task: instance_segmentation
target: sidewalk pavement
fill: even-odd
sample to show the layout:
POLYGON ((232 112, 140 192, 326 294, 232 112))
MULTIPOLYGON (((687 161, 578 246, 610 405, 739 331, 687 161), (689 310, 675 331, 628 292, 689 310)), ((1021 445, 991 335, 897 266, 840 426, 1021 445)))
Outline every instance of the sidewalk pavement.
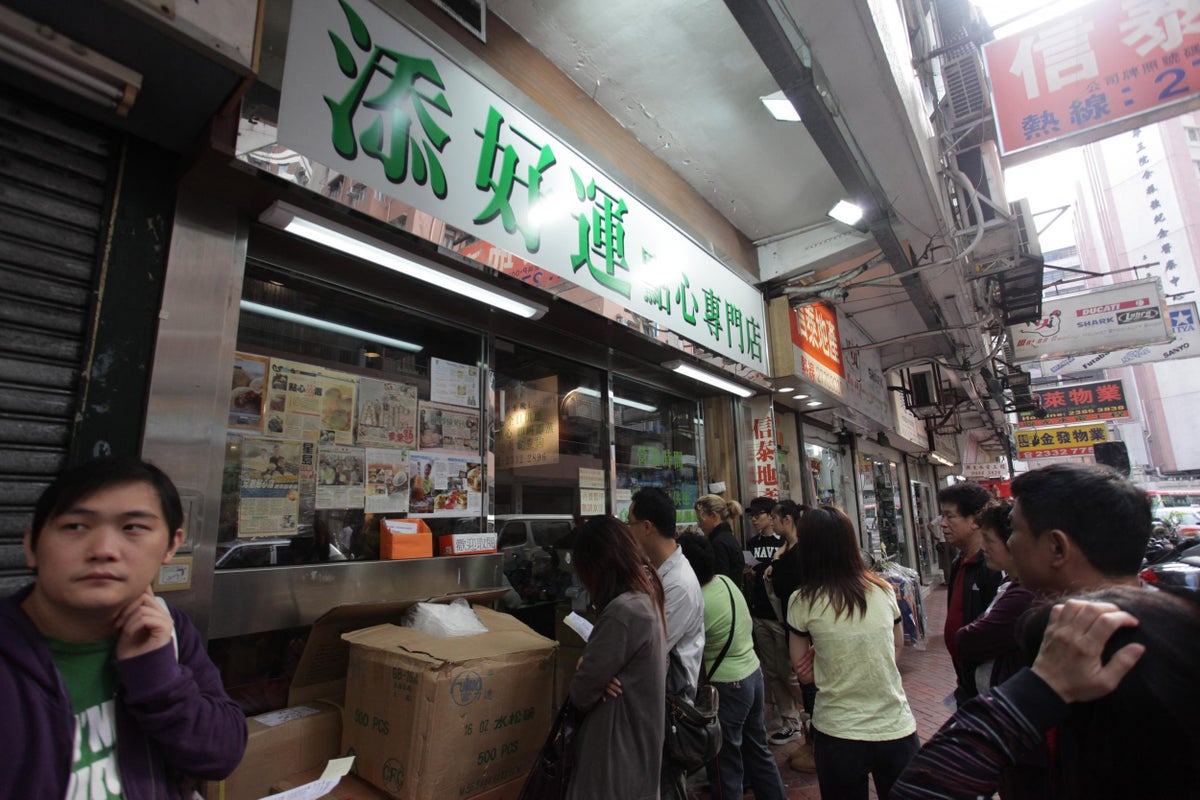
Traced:
MULTIPOLYGON (((956 681, 954 671, 943 641, 942 633, 946 614, 946 587, 938 584, 925 595, 926 627, 926 641, 923 651, 911 646, 905 648, 899 665, 905 691, 917 723, 918 733, 922 742, 927 741, 952 714, 943 704, 944 698, 953 692, 956 681)), ((783 747, 773 747, 789 800, 817 800, 821 797, 815 774, 797 772, 788 766, 788 756, 798 748, 800 744, 794 743, 783 747)), ((875 798, 874 786, 870 786, 870 797, 875 798)), ((701 792, 698 797, 707 798, 708 794, 701 792)), ((753 793, 747 793, 746 797, 753 797, 753 793)))

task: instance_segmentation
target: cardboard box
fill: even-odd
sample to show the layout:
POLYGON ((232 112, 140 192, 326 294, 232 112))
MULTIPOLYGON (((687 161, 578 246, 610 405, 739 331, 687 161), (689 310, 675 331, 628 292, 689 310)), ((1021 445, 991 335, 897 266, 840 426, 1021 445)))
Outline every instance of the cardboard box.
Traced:
POLYGON ((455 638, 437 638, 416 630, 384 624, 344 634, 351 647, 346 684, 346 724, 343 730, 342 751, 355 753, 357 774, 400 800, 435 798, 466 799, 525 776, 544 741, 554 714, 553 698, 556 642, 536 634, 514 617, 477 606, 475 610, 489 633, 455 638))
POLYGON ((432 533, 427 524, 422 519, 382 519, 381 523, 380 540, 380 558, 384 560, 395 560, 421 558, 428 558, 434 556, 432 533))
POLYGON ((224 781, 208 781, 206 788, 206 800, 257 800, 267 795, 276 781, 298 771, 323 767, 329 759, 338 756, 342 732, 342 713, 339 707, 331 703, 317 702, 266 713, 247 719, 248 739, 246 751, 238 768, 224 781))
MULTIPOLYGON (((388 800, 390 796, 354 775, 344 775, 331 792, 320 796, 315 800, 388 800)), ((324 769, 323 765, 317 768, 303 771, 286 777, 276 782, 272 788, 272 793, 279 793, 296 788, 319 779, 324 769)))
POLYGON ((497 545, 498 535, 494 533, 473 533, 471 534, 449 534, 440 536, 438 550, 440 555, 445 556, 461 555, 475 553, 497 553, 497 545))

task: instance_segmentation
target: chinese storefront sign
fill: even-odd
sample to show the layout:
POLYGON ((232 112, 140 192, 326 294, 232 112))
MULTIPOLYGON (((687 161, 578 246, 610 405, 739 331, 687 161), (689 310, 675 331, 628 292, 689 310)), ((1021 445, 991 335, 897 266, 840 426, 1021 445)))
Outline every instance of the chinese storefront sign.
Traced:
POLYGON ((983 49, 1002 155, 1009 155, 1073 137, 1075 145, 1097 140, 1137 126, 1155 113, 1169 107, 1175 115, 1197 105, 1200 91, 1200 4, 1195 0, 1101 0, 1087 6, 1086 13, 1075 11, 1036 27, 984 44, 983 49))
POLYGON ((756 496, 764 496, 778 499, 780 495, 779 478, 776 459, 776 443, 772 418, 767 417, 753 419, 753 465, 756 496))
POLYGON ((1168 316, 1173 337, 1172 341, 1155 346, 1145 345, 1106 353, 1069 357, 1047 367, 1043 366, 1044 372, 1050 374, 1067 373, 1080 370, 1107 369, 1172 360, 1179 360, 1200 356, 1200 319, 1195 302, 1168 305, 1168 316))
POLYGON ((1093 444, 1108 441, 1105 425, 1100 424, 1066 427, 1051 427, 1017 431, 1015 435, 1019 458, 1024 459, 1066 456, 1076 456, 1093 455, 1093 444))
POLYGON ((1103 287, 1066 296, 1043 298, 1043 319, 1008 328, 1016 363, 1121 349, 1170 341, 1171 335, 1160 279, 1148 278, 1103 287))
POLYGON ((979 463, 971 463, 963 464, 963 477, 972 480, 979 480, 993 478, 1001 478, 1007 476, 1008 472, 1007 467, 998 462, 983 462, 979 463))
POLYGON ((762 294, 567 145, 535 123, 368 0, 297 0, 293 6, 288 51, 304 55, 286 60, 278 131, 280 143, 372 188, 437 217, 468 234, 493 243, 740 364, 766 372, 762 294))
POLYGON ((843 391, 844 372, 842 363, 840 339, 836 314, 833 308, 822 303, 814 303, 792 309, 793 342, 799 348, 800 366, 799 375, 840 396, 843 391))
POLYGON ((1064 387, 1058 387, 1032 392, 1033 399, 1040 404, 1047 414, 1042 418, 1038 418, 1031 412, 1020 412, 1018 425, 1023 428, 1044 425, 1065 424, 1108 419, 1123 419, 1131 416, 1125 397, 1122 380, 1111 380, 1064 387))

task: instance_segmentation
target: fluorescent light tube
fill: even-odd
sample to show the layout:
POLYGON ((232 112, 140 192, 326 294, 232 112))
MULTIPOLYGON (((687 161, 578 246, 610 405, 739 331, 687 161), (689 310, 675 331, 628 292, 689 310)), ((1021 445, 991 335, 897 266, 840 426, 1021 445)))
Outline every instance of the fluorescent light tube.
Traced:
POLYGON ((303 315, 282 309, 245 300, 240 300, 240 308, 244 311, 345 335, 413 352, 422 352, 423 346, 409 342, 303 315))
MULTIPOLYGON (((648 412, 656 412, 658 407, 620 397, 613 395, 613 403, 648 412)), ((572 391, 589 397, 598 398, 601 396, 599 391, 584 387, 578 387, 572 391)))
POLYGON ((744 398, 748 398, 756 394, 754 390, 716 376, 709 372, 680 361, 663 362, 663 366, 689 378, 715 387, 744 398))
POLYGON ((373 241, 367 236, 333 222, 327 221, 293 206, 278 201, 260 216, 260 221, 290 233, 438 287, 443 288, 527 319, 537 319, 546 313, 547 307, 520 299, 514 295, 450 273, 435 265, 377 241, 373 241))

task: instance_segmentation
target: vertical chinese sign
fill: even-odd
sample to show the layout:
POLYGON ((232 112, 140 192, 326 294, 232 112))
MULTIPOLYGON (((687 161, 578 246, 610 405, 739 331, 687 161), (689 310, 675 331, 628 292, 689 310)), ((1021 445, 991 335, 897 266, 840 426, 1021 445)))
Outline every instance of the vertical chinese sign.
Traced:
POLYGON ((840 336, 835 308, 822 303, 814 303, 791 309, 792 338, 800 361, 798 375, 841 397, 845 388, 845 374, 842 361, 840 336))
POLYGON ((1192 0, 1157 2, 1146 0, 1100 0, 1085 8, 987 44, 983 48, 1002 155, 1007 156, 1071 138, 1074 145, 1094 141, 1200 105, 1200 5, 1192 0))
POLYGON ((755 496, 763 496, 778 499, 780 495, 778 470, 776 459, 776 443, 772 417, 753 419, 753 445, 754 449, 753 460, 755 491, 755 496))

